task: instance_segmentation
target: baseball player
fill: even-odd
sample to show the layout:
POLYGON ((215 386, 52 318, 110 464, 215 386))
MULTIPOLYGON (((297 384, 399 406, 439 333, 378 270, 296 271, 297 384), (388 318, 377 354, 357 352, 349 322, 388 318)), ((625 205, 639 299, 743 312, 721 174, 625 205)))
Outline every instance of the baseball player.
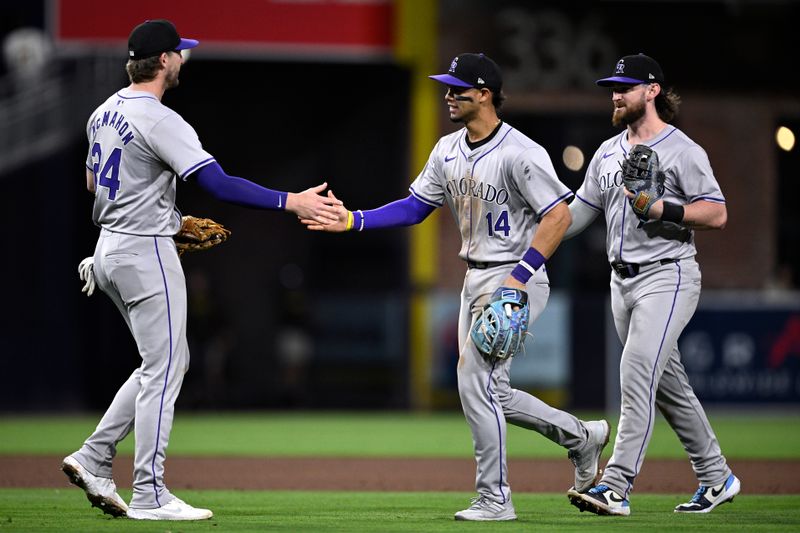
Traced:
POLYGON ((702 281, 695 255, 694 230, 723 229, 727 220, 726 203, 704 150, 681 131, 669 123, 678 111, 679 97, 665 86, 663 71, 654 59, 641 54, 620 58, 611 77, 596 81, 599 86, 611 87, 614 126, 625 130, 601 144, 590 163, 583 183, 570 207, 573 222, 565 237, 570 237, 582 231, 600 212, 604 214, 607 227, 606 249, 611 267, 611 303, 617 333, 624 346, 621 361, 621 415, 613 453, 599 483, 584 494, 573 488, 567 494, 576 507, 600 514, 630 515, 629 494, 640 470, 653 429, 656 406, 661 411, 687 451, 700 486, 690 502, 676 506, 675 512, 705 513, 730 500, 740 491, 740 481, 732 474, 703 409, 689 384, 677 346, 679 336, 695 311, 702 281), (644 224, 630 206, 633 195, 622 186, 621 164, 635 145, 645 145, 654 150, 665 177, 663 197, 651 205, 644 224))
POLYGON ((180 38, 173 24, 166 20, 149 20, 135 27, 128 38, 129 60, 126 67, 131 84, 117 92, 97 108, 88 121, 87 189, 95 194, 93 220, 101 229, 92 261, 80 263, 82 277, 87 275, 117 306, 136 341, 142 363, 123 384, 96 429, 79 450, 65 458, 61 467, 73 483, 82 488, 93 505, 112 515, 151 520, 194 520, 210 518, 212 511, 192 507, 170 493, 164 483, 164 461, 173 419, 174 405, 190 362, 186 334, 187 301, 184 275, 172 236, 180 229, 181 216, 175 206, 176 180, 194 180, 218 199, 255 208, 290 211, 300 216, 315 219, 319 222, 337 218, 333 200, 317 194, 325 189, 325 183, 297 194, 266 189, 244 179, 226 175, 217 162, 202 146, 194 129, 176 113, 160 103, 165 90, 176 86, 183 61, 180 51, 197 46, 199 41, 180 38), (133 430, 135 439, 133 494, 129 507, 118 495, 111 473, 117 444, 133 430))
POLYGON ((472 432, 477 469, 476 484, 477 494, 470 507, 455 514, 457 520, 497 521, 515 519, 506 458, 506 421, 536 431, 569 450, 568 455, 575 465, 575 486, 582 491, 590 488, 597 474, 600 453, 608 440, 609 426, 605 420, 584 422, 566 412, 557 410, 528 393, 510 387, 510 359, 483 357, 470 337, 469 329, 494 291, 502 286, 521 289, 529 294, 531 322, 543 311, 550 293, 544 262, 555 250, 571 220, 566 201, 573 193, 558 180, 549 156, 541 146, 498 118, 497 112, 503 101, 501 72, 495 62, 483 54, 464 53, 454 58, 447 73, 430 77, 447 86, 445 98, 451 120, 465 127, 440 139, 421 173, 411 185, 409 197, 372 210, 351 212, 340 206, 339 222, 329 225, 303 221, 310 229, 328 231, 362 230, 411 225, 422 222, 433 210, 446 204, 451 210, 460 229, 462 244, 459 255, 467 264, 458 322, 459 359, 457 367, 458 387, 463 410, 472 432))

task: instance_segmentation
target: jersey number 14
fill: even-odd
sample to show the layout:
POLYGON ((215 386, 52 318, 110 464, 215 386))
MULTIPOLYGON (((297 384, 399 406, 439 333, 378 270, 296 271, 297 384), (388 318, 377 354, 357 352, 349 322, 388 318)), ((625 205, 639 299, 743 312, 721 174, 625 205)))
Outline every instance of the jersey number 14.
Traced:
POLYGON ((500 213, 495 222, 493 219, 493 213, 489 211, 486 215, 488 226, 488 234, 491 238, 496 233, 502 232, 504 236, 509 236, 510 228, 508 220, 508 212, 505 210, 500 213))
POLYGON ((97 156, 96 162, 93 165, 93 169, 96 185, 108 188, 108 200, 115 200, 116 194, 120 187, 119 174, 122 149, 119 147, 114 148, 103 164, 101 171, 102 153, 102 149, 99 143, 95 142, 92 148, 92 156, 97 156))

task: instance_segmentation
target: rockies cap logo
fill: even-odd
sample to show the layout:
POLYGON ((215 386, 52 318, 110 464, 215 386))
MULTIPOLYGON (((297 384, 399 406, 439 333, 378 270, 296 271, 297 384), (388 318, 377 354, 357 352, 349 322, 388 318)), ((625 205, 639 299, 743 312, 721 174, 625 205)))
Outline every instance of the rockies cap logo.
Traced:
POLYGON ((625 65, 624 63, 624 59, 619 61, 618 62, 616 66, 616 70, 615 74, 623 74, 625 65))
POLYGON ((455 57, 451 63, 449 70, 450 73, 454 73, 455 72, 458 65, 458 57, 455 57))

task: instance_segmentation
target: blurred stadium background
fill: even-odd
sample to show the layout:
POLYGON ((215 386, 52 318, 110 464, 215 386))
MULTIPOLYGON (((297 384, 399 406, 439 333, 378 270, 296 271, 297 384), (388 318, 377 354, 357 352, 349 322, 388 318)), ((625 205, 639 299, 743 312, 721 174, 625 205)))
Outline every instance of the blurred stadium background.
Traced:
MULTIPOLYGON (((684 101, 677 124, 706 149, 728 202, 729 222, 724 232, 697 233, 704 288, 700 308, 680 340, 686 365, 699 396, 709 408, 765 407, 790 411, 800 404, 800 150, 793 141, 800 132, 800 71, 797 67, 796 25, 800 17, 800 2, 786 0, 664 1, 383 0, 141 1, 125 4, 86 0, 3 2, 0 8, 0 175, 6 232, 2 266, 7 309, 0 323, 3 385, 0 389, 0 413, 102 410, 139 359, 132 338, 110 301, 101 294, 88 299, 80 291, 77 262, 93 252, 97 231, 91 221, 91 197, 84 189, 85 123, 93 107, 127 82, 124 70, 126 38, 132 26, 148 18, 170 18, 182 35, 202 41, 181 73, 181 85, 163 99, 194 126, 206 148, 228 172, 277 189, 298 191, 325 180, 350 208, 371 208, 404 196, 438 137, 454 128, 447 120, 440 87, 426 77, 445 70, 456 53, 482 50, 497 60, 504 72, 508 100, 500 116, 548 149, 561 179, 574 190, 582 183, 586 163, 601 141, 612 135, 609 94, 593 85, 622 55, 644 52, 655 57, 684 101)), ((177 409, 447 409, 457 407, 455 319, 464 265, 457 257, 458 234, 446 209, 416 228, 331 236, 311 234, 285 214, 247 210, 215 201, 193 183, 181 183, 177 202, 182 212, 213 217, 232 229, 233 237, 224 247, 183 259, 188 283, 192 364, 177 409)), ((603 225, 599 222, 576 239, 564 243, 547 266, 554 291, 527 355, 515 361, 514 383, 559 406, 574 409, 615 410, 618 342, 610 325, 603 225)))

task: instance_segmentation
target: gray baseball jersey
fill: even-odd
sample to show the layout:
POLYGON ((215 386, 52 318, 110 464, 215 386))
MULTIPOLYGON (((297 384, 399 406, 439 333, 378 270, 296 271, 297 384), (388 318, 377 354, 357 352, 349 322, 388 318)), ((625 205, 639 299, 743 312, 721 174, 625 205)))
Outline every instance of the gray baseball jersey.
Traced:
MULTIPOLYGON (((530 246, 539 218, 573 193, 557 179, 549 157, 543 148, 507 124, 502 124, 491 140, 473 149, 465 142, 466 128, 441 138, 423 170, 410 187, 412 194, 423 202, 436 206, 448 204, 460 229, 462 244, 459 256, 466 261, 501 263, 487 268, 471 268, 467 271, 461 296, 458 335, 459 342, 458 385, 463 410, 472 432, 476 462, 476 488, 479 495, 504 504, 511 498, 506 457, 506 422, 537 431, 548 438, 571 450, 576 450, 587 444, 587 432, 582 422, 568 413, 555 409, 524 391, 513 389, 510 383, 511 360, 488 360, 481 355, 470 339, 469 328, 491 294, 505 279, 530 246)), ((527 286, 530 302, 532 323, 545 307, 549 294, 547 276, 542 267, 529 281, 527 286)))
POLYGON ((461 231, 462 245, 459 256, 466 261, 489 262, 518 261, 528 249, 535 233, 538 220, 560 202, 572 196, 572 192, 558 180, 550 158, 542 147, 507 124, 503 124, 490 142, 471 150, 465 140, 466 129, 462 129, 440 139, 431 154, 426 166, 409 188, 419 200, 438 207, 447 202, 461 231))
MULTIPOLYGON (((697 478, 704 485, 715 485, 724 481, 731 473, 712 428, 689 382, 680 358, 677 342, 682 331, 694 313, 700 294, 701 278, 692 231, 680 225, 658 221, 650 221, 641 226, 623 192, 620 164, 631 149, 626 130, 602 144, 590 162, 584 182, 576 195, 579 200, 605 215, 607 227, 607 250, 609 261, 637 264, 638 273, 611 274, 611 301, 616 330, 624 347, 620 365, 621 387, 621 414, 613 453, 600 482, 627 498, 643 462, 651 436, 657 407, 671 426, 689 455, 697 478)), ((702 200, 715 203, 725 202, 704 150, 677 128, 669 125, 646 144, 657 152, 661 168, 666 174, 664 200, 682 205, 702 200)))
POLYGON ((203 149, 195 131, 180 115, 164 105, 152 94, 125 88, 110 97, 92 114, 87 124, 89 147, 86 166, 94 172, 97 189, 92 220, 100 226, 115 232, 142 235, 172 236, 180 229, 180 214, 175 210, 176 176, 182 179, 215 159, 203 149))
MULTIPOLYGON (((589 164, 584 182, 576 194, 579 199, 605 215, 607 227, 607 251, 609 262, 643 263, 666 258, 682 259, 694 256, 696 252, 692 231, 669 222, 651 221, 639 228, 639 220, 628 206, 628 201, 623 192, 620 164, 624 161, 631 147, 627 140, 627 130, 604 142, 597 151, 589 164)), ((666 173, 664 201, 685 204, 700 200, 725 204, 725 199, 715 178, 705 151, 682 132, 673 126, 667 126, 658 136, 647 144, 657 152, 661 168, 666 173)))
POLYGON ((73 456, 90 472, 97 476, 110 478, 117 445, 132 429, 135 433, 134 474, 132 508, 155 508, 167 504, 174 498, 164 485, 164 462, 172 424, 175 403, 189 364, 189 353, 186 337, 186 291, 184 275, 172 237, 180 227, 180 213, 175 209, 176 177, 184 178, 213 159, 201 146, 194 130, 177 114, 164 106, 150 93, 123 89, 111 97, 92 114, 87 126, 89 145, 87 167, 94 172, 96 188, 93 219, 102 228, 94 254, 94 275, 98 286, 116 305, 134 336, 142 362, 120 389, 94 432, 73 456))

